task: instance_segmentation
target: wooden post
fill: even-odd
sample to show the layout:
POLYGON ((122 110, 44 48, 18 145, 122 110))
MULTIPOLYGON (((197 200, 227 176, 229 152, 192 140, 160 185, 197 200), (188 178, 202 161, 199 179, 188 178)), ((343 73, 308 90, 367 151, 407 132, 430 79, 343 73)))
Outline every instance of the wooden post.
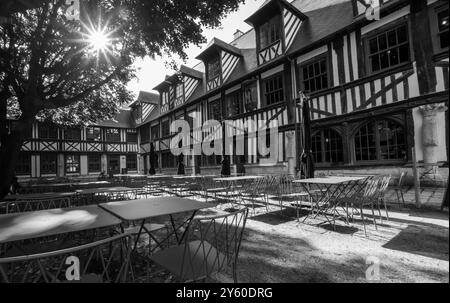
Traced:
POLYGON ((420 186, 420 182, 418 170, 417 165, 416 156, 416 152, 414 147, 413 146, 412 151, 413 169, 414 183, 415 195, 416 207, 419 208, 421 207, 420 186))

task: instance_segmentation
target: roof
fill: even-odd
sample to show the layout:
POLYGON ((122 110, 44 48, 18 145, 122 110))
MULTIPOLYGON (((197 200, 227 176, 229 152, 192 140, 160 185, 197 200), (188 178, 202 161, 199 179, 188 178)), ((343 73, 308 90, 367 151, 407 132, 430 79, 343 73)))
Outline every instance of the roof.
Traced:
POLYGON ((240 49, 217 38, 213 38, 213 39, 203 52, 199 54, 199 55, 195 58, 203 61, 207 58, 214 52, 222 49, 227 51, 228 52, 238 56, 242 56, 240 49))
POLYGON ((128 106, 132 108, 138 105, 140 103, 148 103, 156 105, 160 104, 159 103, 159 94, 153 93, 152 92, 140 91, 139 95, 136 101, 129 105, 131 106, 128 106))
MULTIPOLYGON (((247 21, 253 20, 252 18, 257 16, 266 10, 272 9, 274 5, 281 5, 296 13, 303 21, 291 47, 287 51, 286 56, 292 55, 306 51, 308 47, 315 43, 319 42, 325 38, 332 38, 334 33, 352 24, 354 21, 352 0, 295 0, 290 3, 285 0, 267 0, 256 13, 249 17, 247 21)), ((247 32, 236 39, 228 43, 216 38, 214 38, 197 58, 201 60, 206 58, 214 51, 218 49, 224 49, 234 54, 238 54, 242 57, 236 67, 227 80, 222 86, 228 83, 234 82, 263 67, 259 67, 257 62, 256 43, 256 34, 254 28, 247 32)), ((206 92, 205 85, 204 72, 205 68, 204 63, 200 63, 189 70, 199 72, 202 76, 203 80, 190 98, 186 101, 185 105, 191 104, 202 97, 215 92, 206 92)), ((180 70, 189 68, 183 66, 180 70)))
POLYGON ((298 0, 291 3, 296 7, 302 10, 308 17, 303 23, 291 47, 288 52, 288 55, 303 49, 320 40, 353 23, 353 6, 351 0, 328 0, 324 1, 308 0, 298 0))
MULTIPOLYGON (((264 20, 266 16, 272 15, 274 10, 276 10, 281 6, 282 6, 288 9, 293 13, 297 15, 300 19, 304 20, 308 17, 301 11, 286 0, 267 0, 258 10, 244 21, 253 27, 259 20, 264 20)), ((316 1, 317 2, 327 2, 325 1, 316 1)))
POLYGON ((132 111, 129 109, 120 109, 119 112, 113 119, 100 122, 96 126, 106 127, 117 128, 134 128, 135 124, 133 120, 132 111))

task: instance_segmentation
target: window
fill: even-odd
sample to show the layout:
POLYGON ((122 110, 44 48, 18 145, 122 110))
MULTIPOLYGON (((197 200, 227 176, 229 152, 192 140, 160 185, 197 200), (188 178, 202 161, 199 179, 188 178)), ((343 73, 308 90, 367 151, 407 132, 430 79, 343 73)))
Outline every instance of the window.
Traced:
POLYGON ((64 139, 67 140, 81 140, 81 130, 78 128, 68 128, 64 130, 64 139))
POLYGON ((261 26, 259 30, 260 38, 260 49, 263 49, 273 44, 281 39, 281 23, 280 16, 275 16, 267 22, 261 26))
POLYGON ((127 155, 126 158, 126 166, 129 172, 130 171, 137 171, 137 156, 135 155, 127 155))
POLYGON ((222 117, 221 112, 220 100, 215 100, 217 101, 210 102, 208 105, 208 119, 210 120, 214 120, 221 121, 222 117))
POLYGON ((331 129, 324 129, 315 134, 312 138, 312 150, 314 157, 315 162, 320 163, 341 163, 344 161, 343 156, 343 145, 342 138, 339 133, 331 129))
POLYGON ((449 13, 448 8, 438 13, 437 18, 438 16, 438 26, 439 32, 438 34, 439 38, 440 48, 444 49, 449 47, 448 32, 449 34, 449 13))
POLYGON ((165 105, 169 103, 169 93, 168 91, 164 91, 162 94, 162 105, 165 105))
POLYGON ((55 153, 45 153, 40 155, 40 171, 42 175, 51 174, 56 174, 57 172, 57 154, 55 153))
POLYGON ((101 129, 97 127, 90 127, 86 129, 86 137, 87 141, 93 142, 97 142, 101 141, 101 129))
POLYGON ((150 140, 150 135, 149 131, 150 129, 148 125, 144 126, 139 129, 140 135, 141 144, 142 143, 148 143, 150 140))
POLYGON ((265 101, 265 105, 269 105, 284 101, 283 79, 283 77, 281 73, 270 78, 264 80, 263 83, 265 101))
POLYGON ((169 151, 165 151, 167 152, 162 152, 161 155, 162 168, 174 168, 175 166, 175 156, 169 151))
POLYGON ((152 141, 155 141, 159 139, 159 125, 156 125, 151 127, 151 137, 152 141))
POLYGON ((176 88, 176 97, 179 98, 183 96, 184 96, 184 87, 183 83, 181 83, 177 85, 176 88))
POLYGON ((236 115, 241 114, 243 111, 241 92, 240 90, 237 91, 232 93, 226 96, 225 100, 226 106, 226 114, 227 118, 236 115))
POLYGON ((222 163, 222 156, 220 155, 213 155, 215 154, 208 156, 203 156, 203 161, 202 166, 208 167, 209 166, 220 166, 222 163))
POLYGON ((66 173, 70 174, 73 173, 79 173, 80 171, 80 156, 78 155, 66 155, 65 160, 65 169, 66 173))
POLYGON ((303 88, 306 92, 313 92, 328 88, 327 62, 326 57, 323 57, 315 61, 305 65, 301 68, 302 72, 301 72, 303 88))
POLYGON ((106 129, 106 141, 109 142, 121 142, 120 131, 119 129, 111 128, 110 129, 106 129))
POLYGON ((406 137, 403 129, 401 126, 394 122, 384 120, 382 121, 371 122, 361 127, 356 134, 354 139, 355 145, 355 155, 357 161, 367 161, 390 160, 407 160, 406 151, 406 137))
POLYGON ((16 175, 30 175, 31 173, 31 155, 28 153, 26 153, 20 152, 16 163, 15 170, 16 175))
POLYGON ((382 33, 368 39, 369 65, 371 72, 375 72, 387 69, 410 61, 410 56, 407 26, 402 25, 390 30, 382 33))
POLYGON ((163 138, 165 137, 169 137, 170 135, 170 127, 169 120, 166 120, 162 122, 161 127, 162 136, 163 138))
POLYGON ((138 143, 138 139, 137 132, 132 130, 127 130, 126 135, 127 144, 128 143, 136 144, 138 143))
POLYGON ((221 72, 221 69, 219 57, 217 57, 208 62, 208 80, 211 80, 216 78, 216 77, 220 76, 221 72))
POLYGON ((431 28, 433 35, 433 43, 435 52, 441 52, 447 50, 449 46, 449 10, 448 5, 442 6, 432 10, 430 8, 430 16, 431 28))
POLYGON ((254 81, 250 83, 245 85, 243 89, 243 93, 245 110, 246 112, 250 112, 256 110, 257 108, 258 102, 257 85, 256 81, 254 81))
POLYGON ((88 172, 90 173, 94 173, 101 172, 101 155, 97 154, 91 154, 93 155, 88 155, 88 172))
POLYGON ((39 124, 38 129, 38 135, 40 139, 58 139, 58 127, 54 125, 50 124, 39 124))

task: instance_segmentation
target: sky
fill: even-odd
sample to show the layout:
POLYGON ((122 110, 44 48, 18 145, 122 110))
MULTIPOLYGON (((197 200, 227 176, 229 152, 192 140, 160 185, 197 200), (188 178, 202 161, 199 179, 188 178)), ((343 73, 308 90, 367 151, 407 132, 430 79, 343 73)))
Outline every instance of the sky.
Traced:
MULTIPOLYGON (((215 37, 227 42, 232 42, 234 34, 238 29, 245 33, 252 28, 243 21, 257 10, 264 2, 264 0, 246 0, 237 11, 230 14, 222 21, 221 27, 214 29, 205 29, 203 34, 207 39, 208 42, 198 47, 193 45, 186 50, 185 51, 189 58, 186 63, 181 60, 177 60, 178 65, 183 64, 193 68, 199 61, 194 58, 200 54, 202 49, 215 37)), ((140 91, 147 91, 152 92, 154 87, 164 81, 166 75, 172 75, 175 71, 167 69, 164 63, 166 58, 156 57, 155 60, 150 58, 138 59, 134 66, 138 69, 137 78, 129 83, 128 88, 131 91, 137 96, 140 91)))

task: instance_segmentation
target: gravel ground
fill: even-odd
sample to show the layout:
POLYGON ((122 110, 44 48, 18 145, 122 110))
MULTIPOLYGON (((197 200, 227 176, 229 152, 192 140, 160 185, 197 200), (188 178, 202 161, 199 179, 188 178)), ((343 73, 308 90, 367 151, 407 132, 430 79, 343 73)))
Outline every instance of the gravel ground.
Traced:
MULTIPOLYGON (((296 219, 295 209, 288 209, 281 213, 279 208, 273 205, 267 214, 264 206, 250 211, 239 257, 238 272, 239 282, 250 283, 306 283, 310 282, 321 283, 366 283, 367 259, 372 257, 378 258, 380 266, 378 282, 384 283, 401 282, 449 282, 449 213, 408 210, 391 210, 389 222, 385 217, 382 225, 378 220, 378 231, 372 221, 367 222, 367 237, 365 236, 362 222, 357 220, 348 225, 343 222, 338 223, 335 232, 330 224, 322 224, 323 218, 308 218, 303 222, 308 211, 302 209, 300 223, 296 219)), ((169 273, 159 272, 151 275, 150 282, 171 282, 175 279, 169 273)), ((222 205, 215 209, 200 213, 208 215, 226 213, 232 205, 222 205)), ((232 282, 231 277, 220 275, 217 282, 232 282)), ((152 264, 152 273, 157 269, 152 264)))

